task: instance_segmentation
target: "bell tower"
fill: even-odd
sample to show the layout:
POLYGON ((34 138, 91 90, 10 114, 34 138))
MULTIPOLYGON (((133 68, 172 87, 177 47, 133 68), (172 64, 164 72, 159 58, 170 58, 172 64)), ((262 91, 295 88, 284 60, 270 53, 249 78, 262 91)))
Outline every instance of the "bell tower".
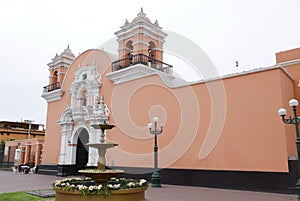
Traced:
POLYGON ((48 91, 50 91, 60 88, 62 82, 64 78, 65 74, 67 70, 70 66, 73 61, 74 61, 75 57, 71 50, 70 51, 69 44, 67 47, 60 55, 56 54, 54 58, 53 57, 52 62, 48 63, 50 73, 49 80, 49 87, 48 91))
POLYGON ((124 24, 119 31, 115 32, 119 46, 118 51, 118 60, 112 61, 112 72, 105 74, 116 84, 122 83, 154 74, 166 77, 166 79, 173 79, 172 73, 173 71, 173 66, 164 62, 163 61, 163 47, 167 34, 163 32, 161 27, 159 25, 157 19, 153 24, 146 15, 141 7, 140 11, 134 19, 130 22, 126 19, 124 24))
POLYGON ((119 31, 115 32, 119 46, 119 59, 124 59, 132 57, 135 55, 145 55, 154 59, 161 61, 163 61, 163 50, 164 38, 168 35, 163 32, 161 27, 159 25, 157 20, 153 23, 148 19, 143 11, 142 7, 140 11, 137 15, 133 20, 129 23, 127 19, 126 19, 124 24, 119 31))

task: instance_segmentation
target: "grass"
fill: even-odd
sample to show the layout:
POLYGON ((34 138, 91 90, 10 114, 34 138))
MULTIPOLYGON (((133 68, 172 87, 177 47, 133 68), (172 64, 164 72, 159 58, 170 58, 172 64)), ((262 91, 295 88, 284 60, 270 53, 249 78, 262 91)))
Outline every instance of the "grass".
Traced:
POLYGON ((7 193, 0 194, 0 200, 3 201, 40 201, 52 199, 55 197, 49 198, 43 198, 31 195, 26 193, 27 192, 22 191, 21 192, 17 192, 7 193))

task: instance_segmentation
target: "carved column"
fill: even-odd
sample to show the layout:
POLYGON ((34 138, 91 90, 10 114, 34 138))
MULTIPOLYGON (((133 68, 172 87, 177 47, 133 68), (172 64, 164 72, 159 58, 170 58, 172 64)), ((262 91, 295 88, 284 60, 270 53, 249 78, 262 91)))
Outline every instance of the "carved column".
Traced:
POLYGON ((65 164, 69 164, 70 161, 68 151, 68 136, 69 136, 71 132, 71 128, 73 124, 72 122, 62 122, 58 123, 60 124, 62 128, 61 135, 61 147, 59 159, 59 164, 61 165, 65 164))

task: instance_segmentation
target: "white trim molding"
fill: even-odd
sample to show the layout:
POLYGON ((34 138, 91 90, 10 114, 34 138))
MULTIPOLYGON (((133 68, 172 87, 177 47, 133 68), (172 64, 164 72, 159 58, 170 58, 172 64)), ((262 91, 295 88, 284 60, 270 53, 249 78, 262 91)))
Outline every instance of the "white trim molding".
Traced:
POLYGON ((119 84, 127 82, 145 77, 153 75, 158 75, 169 88, 176 88, 185 85, 189 84, 169 73, 166 73, 152 67, 142 64, 137 64, 123 69, 108 73, 105 75, 109 78, 115 83, 113 84, 119 84))
POLYGON ((43 97, 48 103, 51 102, 56 101, 61 99, 62 95, 64 94, 64 90, 62 89, 57 89, 49 92, 43 91, 43 94, 40 96, 43 97))
POLYGON ((137 41, 131 44, 134 46, 137 44, 143 44, 149 47, 150 45, 150 44, 144 41, 141 40, 137 41))

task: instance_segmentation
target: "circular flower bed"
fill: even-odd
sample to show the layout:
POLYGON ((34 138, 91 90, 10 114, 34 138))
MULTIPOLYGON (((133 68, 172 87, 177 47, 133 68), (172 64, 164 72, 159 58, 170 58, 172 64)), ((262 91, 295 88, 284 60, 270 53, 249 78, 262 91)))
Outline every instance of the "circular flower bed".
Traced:
POLYGON ((140 179, 136 180, 123 178, 116 179, 118 178, 112 178, 108 181, 106 185, 96 185, 96 183, 90 178, 85 177, 87 178, 68 178, 60 180, 58 180, 53 183, 53 187, 56 188, 60 189, 64 191, 78 191, 84 195, 82 196, 87 196, 92 194, 96 195, 100 195, 106 197, 111 195, 111 193, 115 190, 128 189, 146 187, 149 185, 145 179, 140 179))

